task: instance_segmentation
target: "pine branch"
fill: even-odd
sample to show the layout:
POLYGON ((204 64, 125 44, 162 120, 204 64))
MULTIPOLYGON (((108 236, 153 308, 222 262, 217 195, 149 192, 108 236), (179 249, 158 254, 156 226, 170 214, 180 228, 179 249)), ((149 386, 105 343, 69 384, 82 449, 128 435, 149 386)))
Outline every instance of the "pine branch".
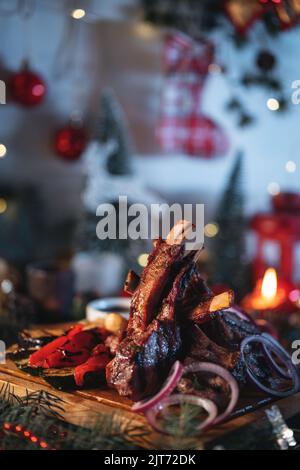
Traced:
POLYGON ((76 426, 62 420, 63 400, 52 394, 44 391, 27 394, 21 398, 16 396, 11 386, 3 386, 0 391, 0 433, 4 425, 9 426, 0 440, 0 447, 6 449, 41 449, 36 443, 24 438, 24 433, 16 433, 16 429, 25 430, 36 437, 38 443, 43 442, 49 448, 72 450, 111 449, 136 449, 135 439, 141 441, 149 434, 148 428, 134 424, 131 420, 126 421, 118 414, 111 415, 101 414, 93 427, 76 426))
POLYGON ((37 415, 42 415, 46 417, 50 417, 58 419, 63 419, 62 414, 64 411, 63 405, 64 401, 55 395, 48 392, 41 390, 43 391, 39 391, 25 395, 24 399, 21 400, 21 406, 30 408, 32 414, 37 415))
MULTIPOLYGON (((90 450, 94 449, 117 450, 132 450, 140 448, 136 443, 141 444, 146 441, 149 435, 149 427, 137 424, 131 420, 124 420, 123 416, 117 412, 111 415, 105 414, 99 416, 92 428, 89 423, 82 422, 82 426, 76 426, 61 419, 60 413, 63 409, 63 402, 57 396, 44 392, 39 392, 27 394, 22 398, 16 397, 12 388, 5 386, 0 391, 0 431, 4 423, 10 423, 13 430, 16 426, 29 431, 39 438, 38 442, 46 443, 49 448, 65 450, 90 450)), ((171 448, 199 448, 199 442, 196 438, 195 428, 199 421, 199 408, 188 405, 182 405, 179 410, 179 415, 169 414, 165 416, 167 429, 173 436, 167 445, 171 448)), ((21 434, 17 435, 11 431, 7 431, 0 439, 0 448, 11 449, 41 449, 38 445, 23 438, 21 434)), ((157 441, 155 447, 159 448, 165 447, 165 442, 157 441)))

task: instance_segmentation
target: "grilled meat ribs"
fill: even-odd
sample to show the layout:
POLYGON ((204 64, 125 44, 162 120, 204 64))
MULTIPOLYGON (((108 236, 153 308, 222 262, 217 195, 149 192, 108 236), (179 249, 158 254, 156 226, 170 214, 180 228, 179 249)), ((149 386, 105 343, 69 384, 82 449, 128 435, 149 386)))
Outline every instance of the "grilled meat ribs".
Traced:
POLYGON ((109 363, 106 369, 107 380, 109 384, 117 389, 120 395, 125 395, 137 400, 156 392, 159 388, 175 360, 182 357, 184 350, 181 335, 181 323, 180 318, 182 306, 187 304, 187 300, 191 301, 194 296, 195 302, 197 297, 192 295, 192 291, 196 289, 196 283, 203 289, 203 281, 198 273, 194 264, 189 256, 189 260, 181 269, 175 278, 167 296, 162 302, 157 317, 152 320, 145 330, 140 329, 133 332, 129 330, 126 337, 121 343, 117 351, 116 357, 109 363))
MULTIPOLYGON (((194 360, 213 362, 229 369, 242 384, 245 380, 245 372, 240 360, 239 345, 244 337, 257 332, 255 325, 225 311, 214 313, 203 311, 203 306, 214 296, 200 275, 194 262, 195 252, 185 252, 184 245, 180 244, 171 245, 158 239, 140 279, 131 273, 127 279, 132 298, 129 322, 125 337, 117 347, 116 355, 106 367, 107 383, 112 387, 116 388, 120 395, 127 396, 134 400, 139 400, 155 393, 160 389, 174 361, 179 359, 186 363, 194 360), (191 313, 201 305, 201 325, 196 325, 196 319, 191 318, 191 313)), ((210 386, 200 393, 203 397, 215 395, 222 386, 214 382, 215 391, 210 386)), ((191 380, 188 376, 180 385, 188 390, 193 386, 191 380)))
POLYGON ((217 344, 231 351, 236 351, 240 349, 240 345, 243 339, 250 335, 259 334, 260 332, 258 327, 251 321, 246 321, 237 316, 234 312, 225 310, 214 315, 210 321, 202 325, 202 329, 209 338, 217 344))
POLYGON ((169 245, 159 239, 155 248, 148 258, 148 263, 141 276, 139 284, 133 295, 131 305, 130 316, 127 331, 129 335, 134 335, 144 331, 155 316, 163 298, 164 298, 176 275, 182 266, 185 255, 184 245, 169 245))
POLYGON ((189 328, 187 338, 187 342, 190 346, 190 347, 187 353, 188 355, 185 361, 187 364, 195 360, 199 361, 212 362, 220 365, 229 370, 233 370, 241 354, 237 351, 232 352, 216 343, 207 336, 198 325, 194 325, 189 328))

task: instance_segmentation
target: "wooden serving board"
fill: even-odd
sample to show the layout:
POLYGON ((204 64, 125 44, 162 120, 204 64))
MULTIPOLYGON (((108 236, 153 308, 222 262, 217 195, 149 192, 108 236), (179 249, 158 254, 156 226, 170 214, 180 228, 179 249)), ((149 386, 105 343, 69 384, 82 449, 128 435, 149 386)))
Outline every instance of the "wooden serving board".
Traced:
MULTIPOLYGON (((120 397, 116 391, 104 386, 98 389, 64 392, 56 390, 40 377, 32 376, 18 369, 12 361, 7 360, 6 364, 0 364, 0 387, 6 383, 12 388, 17 396, 23 396, 27 393, 43 390, 50 392, 64 400, 64 418, 71 423, 84 426, 92 426, 100 414, 113 414, 125 421, 130 420, 132 424, 141 425, 148 425, 143 415, 131 412, 132 401, 124 397, 120 397)), ((199 437, 199 448, 203 448, 205 444, 220 437, 226 433, 264 417, 264 409, 268 408, 274 400, 265 395, 257 393, 241 398, 231 419, 199 437)), ((288 418, 300 411, 300 392, 291 397, 277 401, 284 418, 288 418)), ((150 448, 157 448, 156 442, 161 442, 161 437, 152 431, 148 438, 137 444, 150 448)), ((163 448, 168 448, 168 439, 164 437, 163 448)))

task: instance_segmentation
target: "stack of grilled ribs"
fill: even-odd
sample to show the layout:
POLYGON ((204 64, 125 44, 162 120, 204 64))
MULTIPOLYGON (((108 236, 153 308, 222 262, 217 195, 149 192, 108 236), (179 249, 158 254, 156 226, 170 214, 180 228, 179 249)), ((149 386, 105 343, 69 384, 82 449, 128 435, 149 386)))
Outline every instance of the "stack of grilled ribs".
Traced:
MULTIPOLYGON (((158 240, 148 259, 148 263, 140 278, 130 271, 127 281, 127 291, 132 292, 132 298, 129 322, 125 336, 120 343, 115 358, 106 366, 106 375, 108 384, 116 389, 120 395, 127 396, 136 401, 156 393, 163 384, 174 361, 178 359, 186 364, 195 360, 212 362, 221 365, 230 371, 241 385, 245 380, 245 372, 240 357, 239 347, 243 338, 258 332, 254 323, 245 320, 228 308, 232 303, 232 293, 227 292, 216 297, 208 287, 198 271, 196 261, 197 251, 186 251, 184 243, 171 243, 167 240, 158 240)), ((200 395, 216 399, 219 383, 214 383, 196 393, 200 395)), ((178 385, 179 391, 189 393, 194 386, 191 379, 185 377, 178 385)))

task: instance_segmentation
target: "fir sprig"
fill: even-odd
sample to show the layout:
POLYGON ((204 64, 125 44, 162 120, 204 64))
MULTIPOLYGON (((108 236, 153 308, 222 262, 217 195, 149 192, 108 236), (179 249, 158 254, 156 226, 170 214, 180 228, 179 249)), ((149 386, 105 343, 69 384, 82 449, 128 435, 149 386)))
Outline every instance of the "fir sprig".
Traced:
POLYGON ((28 430, 35 436, 39 437, 38 442, 46 442, 52 449, 79 450, 104 449, 110 450, 117 449, 138 449, 136 442, 143 442, 149 433, 149 429, 145 426, 140 426, 129 420, 124 420, 122 416, 117 413, 99 415, 93 427, 87 427, 83 421, 82 426, 76 426, 63 420, 64 401, 55 395, 44 391, 28 393, 22 398, 16 396, 13 389, 8 386, 3 386, 0 390, 0 432, 0 445, 2 449, 37 449, 41 449, 33 441, 24 439, 22 433, 18 434, 12 432, 11 429, 5 430, 5 425, 10 424, 13 430, 17 427, 28 430))

